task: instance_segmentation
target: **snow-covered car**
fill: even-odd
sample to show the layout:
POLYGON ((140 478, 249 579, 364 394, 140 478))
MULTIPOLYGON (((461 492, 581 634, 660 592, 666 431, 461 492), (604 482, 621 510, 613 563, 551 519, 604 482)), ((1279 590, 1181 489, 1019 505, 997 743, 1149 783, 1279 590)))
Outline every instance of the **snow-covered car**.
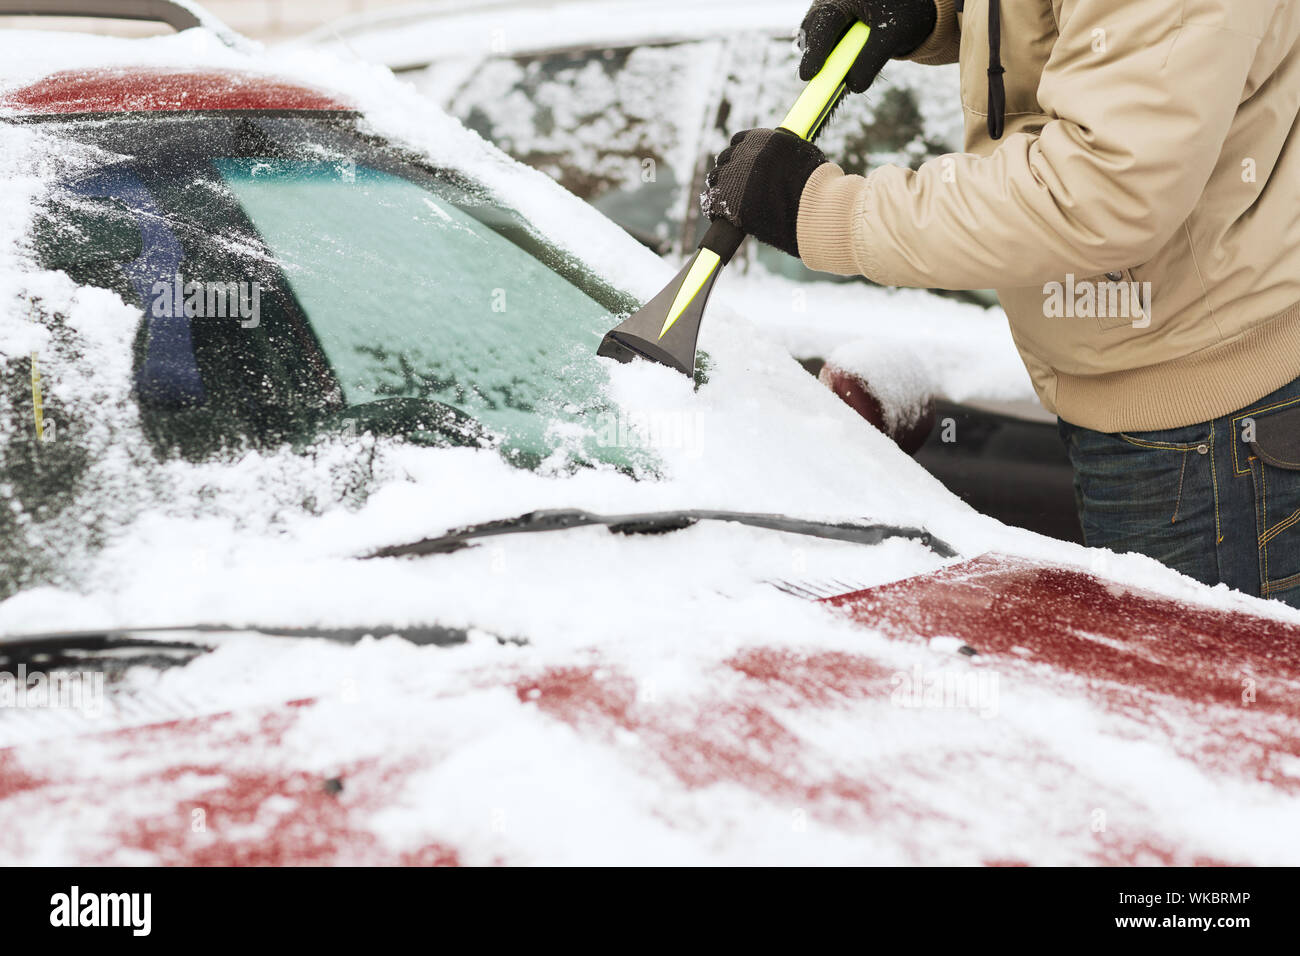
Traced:
MULTIPOLYGON (((540 169, 678 265, 695 248, 706 227, 697 201, 713 158, 737 130, 772 125, 799 93, 794 33, 808 0, 657 0, 505 0, 487 4, 448 2, 355 13, 288 42, 291 49, 309 46, 385 64, 514 158, 540 169)), ((846 373, 865 382, 896 380, 899 370, 936 399, 935 427, 915 456, 950 489, 987 515, 1066 540, 1082 541, 1075 509, 1071 469, 1053 419, 1038 403, 993 293, 895 291, 812 271, 772 248, 750 241, 720 280, 718 294, 783 344, 812 372, 846 373)), ((853 97, 840 107, 818 143, 848 171, 863 173, 883 162, 911 166, 962 148, 962 115, 956 69, 901 62, 889 65, 867 96, 853 97)))
POLYGON ((30 863, 1283 863, 1300 861, 1293 802, 1300 782, 1300 612, 1188 580, 1144 558, 1095 552, 1003 525, 970 509, 722 301, 711 306, 697 382, 650 363, 620 365, 594 356, 603 332, 670 278, 671 268, 594 209, 483 141, 383 69, 310 51, 269 59, 188 5, 150 4, 185 28, 174 36, 134 40, 0 32, 0 822, 0 860, 30 863))

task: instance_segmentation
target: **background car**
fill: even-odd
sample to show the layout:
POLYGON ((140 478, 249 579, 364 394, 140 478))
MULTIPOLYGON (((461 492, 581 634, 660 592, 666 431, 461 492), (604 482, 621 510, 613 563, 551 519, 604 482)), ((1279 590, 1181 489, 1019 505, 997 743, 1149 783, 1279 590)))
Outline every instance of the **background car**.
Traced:
POLYGON ((646 362, 623 366, 593 357, 603 331, 668 280, 672 269, 583 201, 492 147, 382 70, 309 52, 271 58, 186 7, 163 7, 182 32, 145 41, 0 32, 0 501, 7 552, 0 581, 0 857, 23 863, 1290 863, 1300 856, 1294 827, 1300 612, 1190 581, 1148 559, 1097 552, 1002 525, 961 503, 723 301, 712 305, 696 382, 646 362), (207 291, 233 283, 239 308, 209 314, 207 291))
MULTIPOLYGON (((799 54, 792 36, 808 4, 802 0, 769 0, 760 3, 609 0, 537 4, 524 0, 469 8, 457 3, 352 14, 288 42, 290 48, 310 45, 388 65, 481 135, 586 199, 644 243, 676 263, 695 248, 706 227, 697 202, 713 158, 738 130, 773 124, 797 97, 799 54)), ((815 375, 828 361, 887 396, 921 392, 936 398, 935 427, 916 459, 964 500, 1000 520, 1066 540, 1081 541, 1069 464, 1054 421, 1039 405, 992 292, 925 292, 879 289, 867 281, 816 273, 764 244, 749 242, 719 283, 719 293, 781 342, 815 375)), ((911 166, 962 148, 962 119, 956 69, 899 62, 889 65, 870 93, 844 102, 818 144, 848 172, 864 173, 883 162, 911 166)))

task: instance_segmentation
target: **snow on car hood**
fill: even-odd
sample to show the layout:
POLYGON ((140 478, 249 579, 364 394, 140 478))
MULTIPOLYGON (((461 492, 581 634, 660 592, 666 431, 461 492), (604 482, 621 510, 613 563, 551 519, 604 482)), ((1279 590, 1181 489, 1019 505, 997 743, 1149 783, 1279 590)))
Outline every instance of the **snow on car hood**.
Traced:
MULTIPOLYGON (((381 809, 359 809, 368 835, 393 847, 433 830, 454 832, 469 862, 952 860, 992 859, 1019 813, 1068 787, 1069 769, 1023 760, 1024 729, 1046 722, 1060 750, 1087 752, 1091 779, 1105 779, 1109 747, 1135 727, 1101 720, 1083 695, 1053 701, 1050 680, 1015 699, 1011 724, 935 711, 917 723, 878 700, 869 713, 789 714, 776 737, 755 727, 772 713, 746 710, 743 694, 718 728, 676 728, 677 738, 702 740, 719 775, 639 773, 636 752, 657 734, 629 719, 596 744, 534 706, 524 674, 548 674, 541 698, 568 674, 618 674, 617 699, 731 699, 740 678, 722 663, 759 647, 794 666, 818 655, 852 654, 888 671, 949 664, 951 643, 909 645, 770 586, 774 580, 873 585, 931 571, 949 563, 912 541, 865 547, 721 525, 630 539, 596 528, 511 539, 433 558, 356 561, 357 554, 458 526, 546 507, 582 507, 608 513, 704 506, 923 526, 969 557, 992 550, 1076 565, 1180 599, 1300 620, 1295 613, 1196 585, 1144 559, 1102 556, 1008 528, 972 512, 739 316, 715 303, 700 338, 712 364, 702 389, 667 369, 641 364, 610 368, 609 394, 623 410, 677 416, 689 438, 659 447, 660 477, 640 481, 608 468, 533 473, 509 466, 492 450, 367 447, 370 494, 350 504, 340 492, 357 467, 358 450, 342 442, 308 457, 285 452, 201 465, 148 461, 128 399, 128 343, 139 314, 106 291, 75 288, 65 275, 33 272, 17 245, 48 165, 90 162, 94 157, 51 157, 40 130, 1 125, 0 358, 20 360, 47 338, 28 319, 33 298, 80 333, 89 351, 48 387, 105 432, 94 491, 68 511, 62 532, 89 545, 71 581, 27 587, 0 604, 0 633, 195 623, 386 628, 426 622, 469 629, 472 640, 456 649, 417 648, 391 637, 352 648, 240 635, 181 669, 127 674, 125 692, 157 691, 193 717, 311 697, 329 702, 266 746, 265 757, 317 774, 395 754, 421 753, 421 770, 401 780, 370 779, 367 793, 393 788, 381 809), (791 780, 835 781, 839 762, 858 760, 871 715, 888 727, 888 758, 920 781, 943 777, 933 749, 943 739, 979 740, 983 782, 1010 773, 999 797, 968 804, 945 797, 945 826, 910 817, 906 832, 873 828, 851 813, 791 821, 818 785, 737 787, 749 747, 797 748, 816 740, 819 766, 790 769, 791 780)), ((383 69, 304 51, 276 59, 274 72, 340 92, 362 109, 375 129, 469 173, 615 285, 646 299, 670 278, 668 267, 594 211, 469 133, 383 69)), ((133 863, 167 858, 156 847, 123 849, 122 836, 104 828, 119 798, 161 813, 185 802, 194 782, 162 773, 179 756, 140 738, 126 753, 45 727, 45 744, 0 765, 19 801, 27 779, 94 780, 95 805, 74 825, 47 799, 19 802, 26 826, 7 856, 45 862, 92 858, 133 863)), ((54 69, 138 63, 272 70, 272 63, 226 49, 200 30, 167 38, 124 41, 0 34, 4 90, 54 69)), ((1167 779, 1191 777, 1216 793, 1223 810, 1281 806, 1266 784, 1235 781, 1224 790, 1158 739, 1118 753, 1127 792, 1157 821, 1167 779)), ((217 773, 235 778, 258 762, 246 734, 261 718, 237 716, 217 773)), ((1048 831, 1015 837, 1019 857, 1060 860, 1048 831)), ((273 831, 278 819, 271 809, 241 823, 251 835, 273 831)))

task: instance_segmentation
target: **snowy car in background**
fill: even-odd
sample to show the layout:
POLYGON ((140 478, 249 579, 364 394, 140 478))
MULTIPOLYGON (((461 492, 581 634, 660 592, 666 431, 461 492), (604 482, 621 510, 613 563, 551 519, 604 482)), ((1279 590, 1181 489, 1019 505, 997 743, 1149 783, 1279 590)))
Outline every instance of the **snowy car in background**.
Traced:
MULTIPOLYGON (((289 48, 313 46, 385 64, 511 156, 541 170, 612 218, 648 246, 680 265, 707 228, 697 202, 713 158, 737 130, 770 125, 785 112, 800 91, 793 31, 806 9, 806 0, 690 0, 565 0, 556 4, 506 0, 487 4, 439 3, 351 15, 289 43, 289 48)), ((934 423, 924 416, 918 460, 961 498, 1001 520, 1067 540, 1080 541, 1069 463, 1052 418, 1039 406, 993 292, 934 292, 880 289, 867 281, 816 273, 767 246, 750 241, 719 282, 719 294, 776 338, 815 375, 829 359, 836 378, 857 378, 885 404, 922 405, 935 396, 934 423)), ((850 97, 818 140, 827 155, 850 172, 863 173, 885 162, 911 167, 962 147, 962 118, 956 68, 891 63, 867 96, 850 97)))
POLYGON ((602 332, 664 284, 670 267, 585 203, 492 147, 383 70, 310 51, 269 58, 188 5, 154 4, 181 32, 147 40, 0 32, 0 788, 0 859, 41 864, 540 863, 1296 863, 1300 840, 1291 824, 1299 774, 1300 612, 1190 581, 1144 558, 1095 552, 1009 527, 972 511, 807 374, 776 343, 718 301, 700 340, 707 356, 696 382, 646 362, 624 366, 594 357, 602 332))

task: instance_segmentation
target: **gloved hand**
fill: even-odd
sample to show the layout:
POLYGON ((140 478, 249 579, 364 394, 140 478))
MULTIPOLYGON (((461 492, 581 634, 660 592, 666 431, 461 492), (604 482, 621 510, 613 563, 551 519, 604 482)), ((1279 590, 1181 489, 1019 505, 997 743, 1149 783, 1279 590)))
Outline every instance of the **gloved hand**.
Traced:
POLYGON ((801 80, 809 81, 820 71, 831 51, 854 22, 860 20, 871 28, 869 39, 847 76, 845 85, 852 93, 864 92, 890 59, 908 55, 921 46, 934 30, 938 18, 934 0, 815 0, 801 24, 800 37, 804 52, 799 71, 801 80))
POLYGON ((714 169, 707 175, 701 201, 703 213, 711 220, 723 219, 758 239, 798 258, 797 233, 798 210, 803 190, 812 173, 827 160, 820 149, 787 130, 758 129, 738 133, 718 157, 714 169))

